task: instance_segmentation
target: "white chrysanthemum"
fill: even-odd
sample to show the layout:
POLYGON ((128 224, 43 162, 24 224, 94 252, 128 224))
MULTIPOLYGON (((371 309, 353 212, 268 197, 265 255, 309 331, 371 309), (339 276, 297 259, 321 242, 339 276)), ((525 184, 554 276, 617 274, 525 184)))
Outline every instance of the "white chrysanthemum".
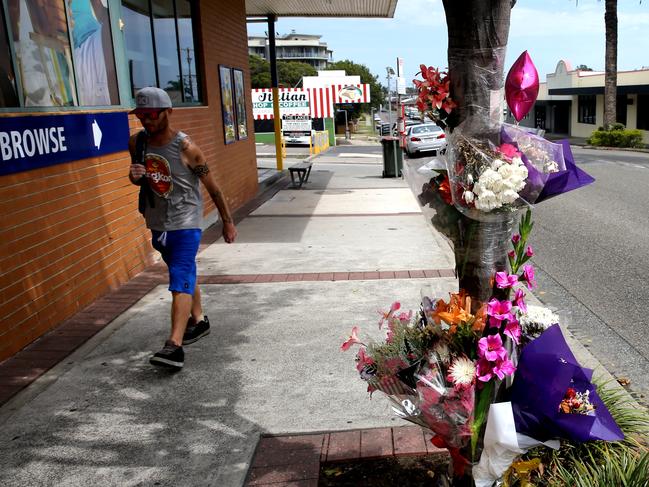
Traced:
POLYGON ((458 357, 453 362, 449 369, 449 378, 455 386, 468 386, 472 384, 475 378, 476 371, 474 362, 466 357, 458 357))
POLYGON ((488 190, 484 189, 481 193, 475 203, 476 208, 482 211, 487 212, 499 207, 502 206, 502 202, 493 191, 488 190))
POLYGON ((493 169, 498 170, 502 167, 506 166, 509 164, 505 164, 505 162, 500 159, 495 159, 492 163, 491 165, 493 169))
POLYGON ((479 183, 480 183, 487 187, 491 186, 495 181, 502 180, 502 176, 498 172, 494 170, 489 168, 482 173, 479 178, 479 183))
POLYGON ((511 189, 506 189, 508 190, 503 191, 501 197, 504 204, 510 204, 517 200, 519 196, 517 192, 511 189))
POLYGON ((468 190, 463 193, 463 199, 469 204, 473 202, 475 198, 475 196, 473 192, 468 190))
POLYGON ((499 166, 498 172, 501 176, 503 179, 507 179, 511 177, 514 173, 514 169, 511 164, 507 164, 500 167, 499 166))
POLYGON ((541 333, 554 324, 559 323, 559 317, 548 308, 534 305, 527 305, 527 313, 521 313, 519 317, 519 321, 523 334, 535 337, 539 336, 541 333))

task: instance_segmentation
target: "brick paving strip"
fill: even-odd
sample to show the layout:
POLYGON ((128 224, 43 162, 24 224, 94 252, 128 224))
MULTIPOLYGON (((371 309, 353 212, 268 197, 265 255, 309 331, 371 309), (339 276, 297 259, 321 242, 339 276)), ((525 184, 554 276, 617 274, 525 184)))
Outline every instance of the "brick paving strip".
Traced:
MULTIPOLYGON (((106 294, 41 337, 16 354, 0 364, 0 406, 8 401, 19 392, 63 360, 75 350, 159 285, 167 283, 167 272, 164 263, 157 263, 149 267, 116 290, 106 294)), ((254 283, 310 281, 331 281, 454 277, 454 272, 449 269, 434 269, 432 270, 413 270, 370 272, 345 272, 278 274, 222 275, 210 276, 198 276, 200 284, 231 284, 254 283)), ((234 217, 237 224, 288 184, 287 176, 283 176, 272 186, 235 212, 234 217)), ((199 253, 222 237, 222 225, 218 223, 204 230, 199 250, 199 253)))
POLYGON ((430 441, 432 435, 418 426, 369 429, 297 435, 277 436, 263 436, 258 443, 244 487, 317 487, 321 464, 358 460, 384 458, 399 456, 447 455, 447 450, 435 448, 430 441))

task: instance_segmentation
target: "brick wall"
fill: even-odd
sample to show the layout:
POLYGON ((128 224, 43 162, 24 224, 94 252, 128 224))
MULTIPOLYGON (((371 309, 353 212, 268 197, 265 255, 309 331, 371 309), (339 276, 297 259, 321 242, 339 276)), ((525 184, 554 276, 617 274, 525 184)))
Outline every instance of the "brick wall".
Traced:
MULTIPOLYGON (((102 295, 118 287, 138 273, 155 258, 149 243, 149 235, 137 210, 137 188, 129 183, 127 175, 130 158, 123 152, 0 177, 0 361, 4 360, 102 295)), ((257 176, 254 137, 228 145, 224 144, 217 65, 223 64, 244 69, 247 94, 250 90, 244 0, 238 0, 218 8, 206 0, 201 3, 201 21, 205 107, 174 109, 172 120, 175 127, 188 133, 202 148, 214 174, 233 210, 245 203, 257 193, 257 176)), ((247 96, 248 127, 252 135, 251 100, 247 96)), ((216 210, 204 192, 206 214, 216 210)), ((132 116, 129 121, 131 133, 139 129, 139 123, 132 116)))

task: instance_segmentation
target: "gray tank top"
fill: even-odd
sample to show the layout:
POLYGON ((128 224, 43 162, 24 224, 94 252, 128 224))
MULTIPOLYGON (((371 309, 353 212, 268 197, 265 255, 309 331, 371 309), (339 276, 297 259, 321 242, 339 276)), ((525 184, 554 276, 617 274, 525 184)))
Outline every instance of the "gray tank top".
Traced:
POLYGON ((147 200, 145 214, 146 226, 152 230, 163 231, 186 229, 201 229, 203 209, 199 178, 181 160, 181 149, 182 141, 188 136, 179 131, 172 141, 165 145, 159 147, 148 145, 145 157, 146 177, 153 194, 153 207, 147 200))

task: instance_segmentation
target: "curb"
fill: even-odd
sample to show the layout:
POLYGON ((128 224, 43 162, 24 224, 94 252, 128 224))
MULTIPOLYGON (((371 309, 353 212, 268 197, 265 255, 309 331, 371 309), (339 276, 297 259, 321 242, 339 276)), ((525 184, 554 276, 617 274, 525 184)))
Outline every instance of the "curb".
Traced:
POLYGON ((264 435, 259 440, 243 487, 288 487, 292 486, 317 487, 320 469, 322 465, 339 462, 409 456, 413 457, 431 455, 448 456, 448 451, 433 446, 431 442, 432 434, 417 426, 405 426, 287 435, 264 435))

